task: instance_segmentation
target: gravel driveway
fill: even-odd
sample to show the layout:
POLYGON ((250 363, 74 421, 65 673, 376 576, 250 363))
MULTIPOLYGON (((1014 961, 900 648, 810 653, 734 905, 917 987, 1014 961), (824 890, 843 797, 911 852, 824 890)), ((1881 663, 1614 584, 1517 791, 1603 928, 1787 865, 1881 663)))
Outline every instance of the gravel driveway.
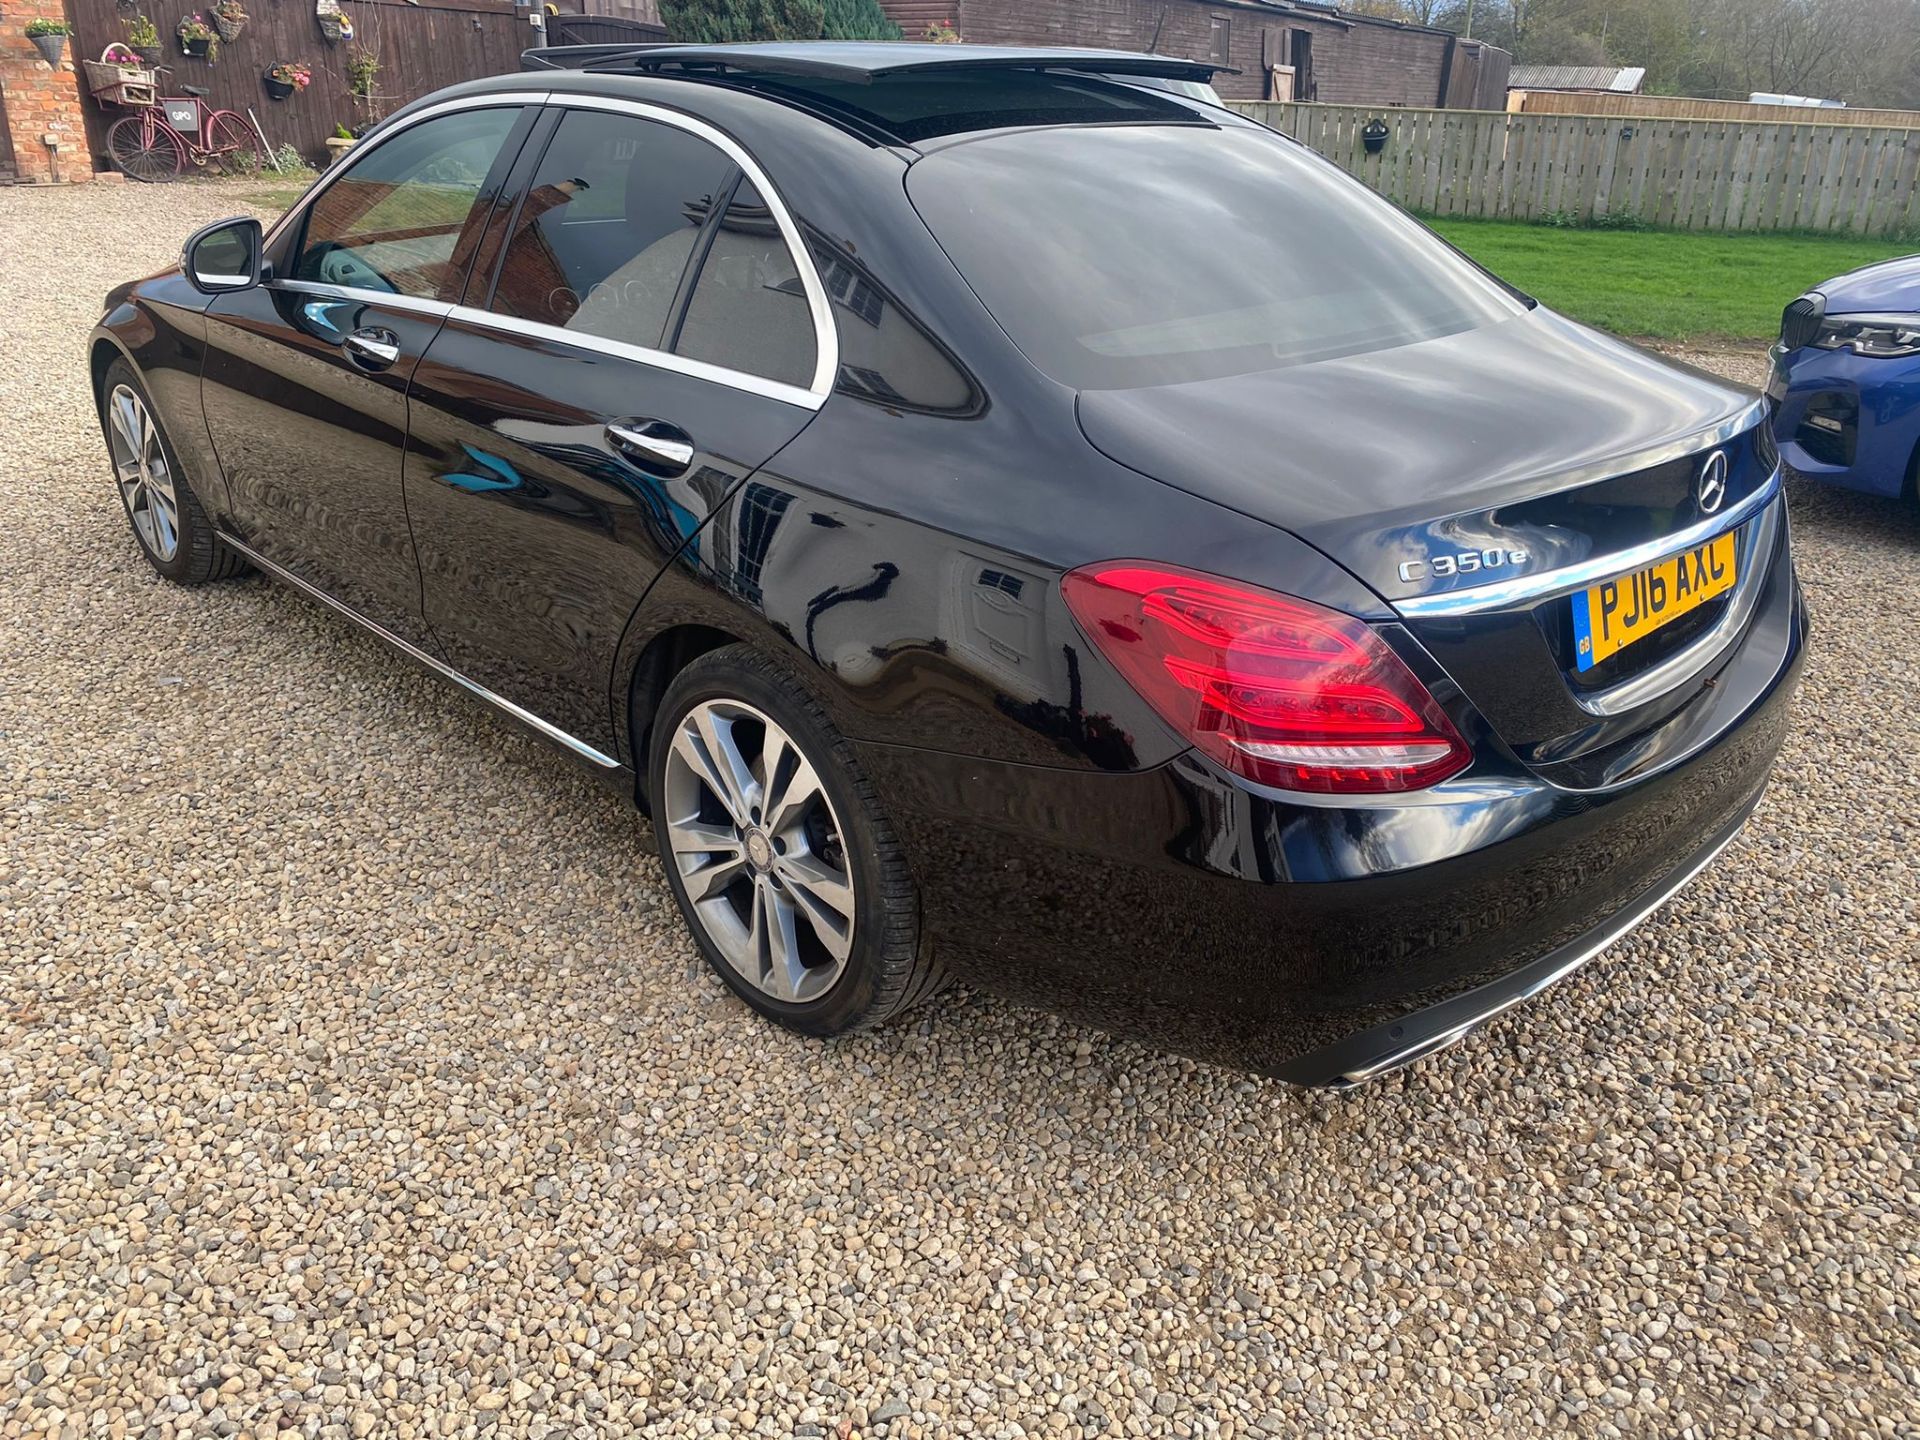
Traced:
POLYGON ((0 535, 0 1435, 900 1435, 1647 1436, 1920 1435, 1920 1025, 1919 628, 1913 618, 1920 524, 1891 506, 1797 489, 1793 525, 1816 616, 1816 653, 1776 785, 1745 837, 1655 920, 1586 971, 1444 1056, 1347 1098, 1299 1094, 960 993, 901 1028, 825 1046, 758 1025, 700 966, 663 886, 642 821, 558 757, 317 607, 260 579, 184 592, 148 573, 120 516, 86 391, 82 342, 109 283, 167 262, 189 228, 238 208, 232 189, 0 190, 0 374, 10 413, 0 444, 8 500, 0 535))

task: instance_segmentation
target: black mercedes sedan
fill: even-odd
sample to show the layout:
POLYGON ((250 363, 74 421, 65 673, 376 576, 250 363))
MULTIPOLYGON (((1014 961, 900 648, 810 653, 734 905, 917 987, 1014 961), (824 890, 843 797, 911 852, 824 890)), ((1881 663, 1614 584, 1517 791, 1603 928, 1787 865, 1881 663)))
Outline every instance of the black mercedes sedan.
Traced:
POLYGON ((966 46, 822 44, 647 48, 455 86, 397 111, 270 228, 234 219, 192 236, 179 267, 114 291, 91 341, 91 372, 115 479, 146 560, 183 585, 261 569, 332 607, 579 758, 651 816, 665 873, 699 950, 748 1006, 814 1036, 885 1021, 954 979, 1296 1084, 1350 1086, 1439 1049, 1588 960, 1652 912, 1735 836, 1761 796, 1785 727, 1807 633, 1765 405, 1546 311, 1300 145, 1164 82, 1205 82, 1209 66, 1145 55, 966 46))

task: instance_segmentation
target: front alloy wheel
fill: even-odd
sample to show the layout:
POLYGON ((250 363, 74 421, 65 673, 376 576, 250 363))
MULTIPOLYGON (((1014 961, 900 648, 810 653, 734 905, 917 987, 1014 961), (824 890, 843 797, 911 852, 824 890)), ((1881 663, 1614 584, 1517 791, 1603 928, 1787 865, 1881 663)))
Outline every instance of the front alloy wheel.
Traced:
POLYGON ((163 564, 174 560, 179 550, 180 530, 179 503, 173 473, 155 424, 142 398, 124 383, 113 388, 108 403, 108 437, 114 471, 131 524, 143 546, 154 559, 163 564))
POLYGON ((793 1004, 818 1000, 838 981, 852 951, 856 916, 855 891, 842 826, 814 768, 784 729, 762 712, 738 700, 714 699, 697 703, 678 723, 666 759, 660 820, 694 916, 715 948, 743 979, 777 1001, 793 1004))
POLYGON ((106 367, 97 394, 99 413, 117 490, 142 553, 159 574, 175 583, 195 585, 241 573, 245 567, 239 553, 222 543, 165 433, 149 397, 129 362, 118 358, 106 367))

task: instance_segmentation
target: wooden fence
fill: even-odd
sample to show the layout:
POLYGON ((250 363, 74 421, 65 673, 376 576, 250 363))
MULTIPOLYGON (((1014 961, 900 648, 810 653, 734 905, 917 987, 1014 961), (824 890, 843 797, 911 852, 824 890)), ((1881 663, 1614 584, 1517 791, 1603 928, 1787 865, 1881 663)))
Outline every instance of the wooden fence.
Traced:
POLYGON ((1773 123, 1801 123, 1909 128, 1920 127, 1920 111, 1858 107, 1792 107, 1749 102, 1686 97, 1631 94, 1557 92, 1509 89, 1506 108, 1512 113, 1619 116, 1672 119, 1703 119, 1773 123))
MULTIPOLYGON (((138 11, 150 15, 167 49, 161 93, 177 94, 182 83, 206 87, 212 107, 255 111, 273 147, 291 144, 311 161, 324 158, 324 140, 340 124, 355 125, 373 117, 349 95, 344 64, 352 46, 364 46, 379 57, 375 107, 381 115, 416 97, 457 81, 517 70, 521 50, 544 42, 528 23, 529 9, 516 9, 510 0, 345 0, 341 8, 354 24, 354 40, 330 45, 322 36, 312 0, 247 0, 251 19, 237 40, 221 46, 213 63, 183 56, 173 35, 182 14, 206 11, 208 0, 68 0, 68 15, 76 31, 69 45, 75 57, 97 58, 106 44, 125 38, 124 20, 138 11), (266 68, 282 60, 305 60, 313 69, 312 85, 282 102, 269 100, 261 80, 266 68)), ((84 98, 90 143, 97 157, 104 152, 104 129, 121 113, 84 98)))
POLYGON ((1233 107, 1302 141, 1401 205, 1430 214, 1539 220, 1558 213, 1576 217, 1631 216, 1653 225, 1699 230, 1766 231, 1796 229, 1898 236, 1920 228, 1920 131, 1793 122, 1761 124, 1443 110, 1384 109, 1298 104, 1242 103, 1233 107), (1375 117, 1391 131, 1381 154, 1367 155, 1360 132, 1375 117))

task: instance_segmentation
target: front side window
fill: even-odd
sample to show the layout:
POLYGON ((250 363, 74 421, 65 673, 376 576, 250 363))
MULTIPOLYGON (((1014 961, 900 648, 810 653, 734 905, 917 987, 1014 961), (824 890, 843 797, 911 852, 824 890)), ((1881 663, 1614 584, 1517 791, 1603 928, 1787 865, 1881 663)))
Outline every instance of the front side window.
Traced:
POLYGON ((792 254, 769 207, 753 183, 743 178, 715 228, 674 347, 677 354, 803 388, 811 381, 815 363, 815 334, 807 298, 792 254))
POLYGON ((583 109, 567 111, 541 160, 514 223, 490 306, 496 313, 650 349, 660 349, 682 280, 706 221, 736 174, 731 161, 711 144, 678 128, 628 115, 583 109))
POLYGON ((319 195, 309 212, 293 278, 427 299, 453 297, 463 281, 455 248, 476 207, 483 185, 520 113, 514 106, 456 112, 428 119, 376 146, 319 195))
POLYGON ((909 197, 953 261, 1010 337, 1043 372, 1075 389, 1112 389, 1179 383, 1381 351, 1502 321, 1523 312, 1526 305, 1413 219, 1316 157, 1263 130, 1201 126, 1142 126, 1029 132, 990 137, 936 152, 915 162, 908 172, 909 197))

